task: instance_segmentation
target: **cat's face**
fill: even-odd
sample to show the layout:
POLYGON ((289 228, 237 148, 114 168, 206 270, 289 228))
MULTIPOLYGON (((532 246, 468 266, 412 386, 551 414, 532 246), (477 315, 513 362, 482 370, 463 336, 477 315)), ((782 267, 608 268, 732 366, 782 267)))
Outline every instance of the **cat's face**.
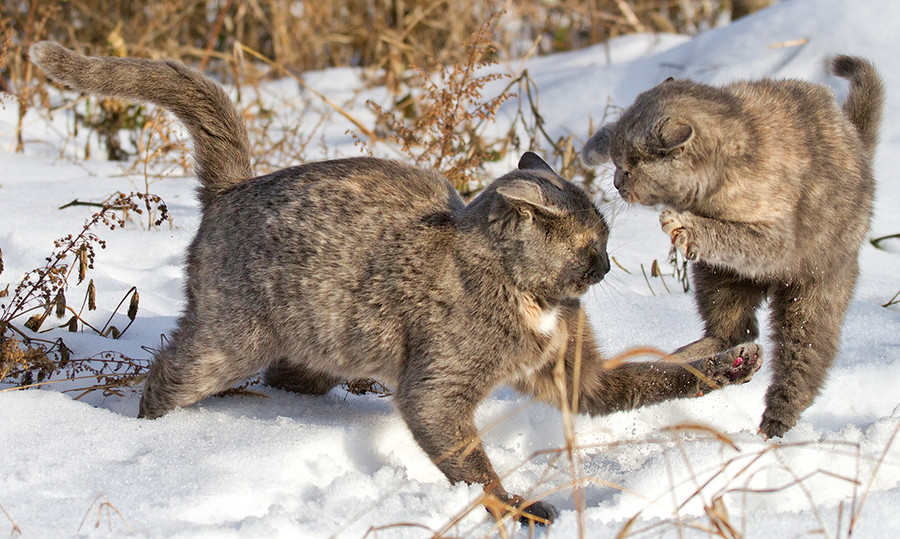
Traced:
POLYGON ((590 286, 601 281, 610 268, 607 246, 609 229, 602 215, 583 190, 559 177, 548 169, 525 169, 510 174, 496 181, 487 196, 492 198, 489 225, 493 242, 501 252, 505 266, 519 289, 550 300, 576 298, 584 294, 590 286))
POLYGON ((622 198, 627 202, 650 206, 661 205, 683 209, 690 205, 695 195, 694 191, 697 186, 695 164, 690 153, 686 151, 684 147, 668 148, 647 144, 646 137, 631 137, 627 134, 614 138, 615 142, 611 147, 611 160, 615 166, 614 185, 622 198))
POLYGON ((731 149, 730 144, 720 142, 722 127, 715 125, 715 116, 722 105, 707 96, 694 94, 707 93, 708 87, 687 81, 669 81, 641 95, 617 122, 605 125, 591 137, 582 152, 584 162, 589 165, 598 165, 610 159, 615 166, 614 186, 625 201, 650 206, 662 205, 684 211, 691 209, 703 200, 718 181, 717 157, 722 155, 722 149, 731 149))

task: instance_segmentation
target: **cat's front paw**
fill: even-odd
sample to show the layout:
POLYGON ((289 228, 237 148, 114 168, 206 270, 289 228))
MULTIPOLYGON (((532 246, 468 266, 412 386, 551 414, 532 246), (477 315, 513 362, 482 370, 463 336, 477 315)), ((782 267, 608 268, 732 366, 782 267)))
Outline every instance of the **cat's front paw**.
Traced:
POLYGON ((545 502, 539 501, 531 504, 526 507, 521 509, 518 519, 520 523, 526 526, 536 525, 543 526, 553 523, 558 517, 558 511, 554 506, 545 502))
POLYGON ((698 253, 696 243, 693 239, 690 227, 688 221, 685 216, 672 210, 665 210, 661 212, 659 219, 662 229, 670 238, 673 245, 689 260, 696 260, 698 253))
POLYGON ((762 365, 762 348, 754 343, 746 343, 717 354, 699 361, 699 370, 707 378, 700 381, 700 393, 721 387, 749 382, 762 365))
POLYGON ((486 502, 485 507, 495 518, 499 519, 510 514, 522 524, 528 526, 536 525, 543 526, 553 523, 558 517, 558 511, 554 506, 546 502, 541 501, 537 501, 525 506, 525 501, 521 496, 515 495, 504 496, 505 502, 501 499, 494 496, 489 496, 488 499, 494 502, 500 502, 499 504, 495 503, 486 502))

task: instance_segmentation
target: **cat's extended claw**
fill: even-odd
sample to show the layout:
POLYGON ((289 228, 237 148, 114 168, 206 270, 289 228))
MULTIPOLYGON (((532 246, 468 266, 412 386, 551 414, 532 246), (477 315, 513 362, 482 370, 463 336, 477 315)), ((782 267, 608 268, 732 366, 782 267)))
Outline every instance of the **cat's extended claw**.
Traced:
POLYGON ((672 243, 688 260, 695 260, 697 257, 697 252, 696 245, 691 241, 692 239, 690 232, 684 221, 682 215, 672 210, 665 210, 661 212, 659 219, 662 230, 669 236, 672 243))

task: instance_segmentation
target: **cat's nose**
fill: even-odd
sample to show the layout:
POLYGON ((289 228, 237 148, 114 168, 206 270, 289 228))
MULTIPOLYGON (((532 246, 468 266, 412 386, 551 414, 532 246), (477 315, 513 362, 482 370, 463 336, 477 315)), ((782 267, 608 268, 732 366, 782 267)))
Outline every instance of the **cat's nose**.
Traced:
POLYGON ((590 272, 590 279, 591 284, 595 284, 601 281, 610 269, 610 263, 607 252, 603 251, 603 252, 598 253, 595 259, 590 272))
POLYGON ((617 190, 621 189, 625 181, 627 174, 617 167, 614 173, 614 186, 617 190))

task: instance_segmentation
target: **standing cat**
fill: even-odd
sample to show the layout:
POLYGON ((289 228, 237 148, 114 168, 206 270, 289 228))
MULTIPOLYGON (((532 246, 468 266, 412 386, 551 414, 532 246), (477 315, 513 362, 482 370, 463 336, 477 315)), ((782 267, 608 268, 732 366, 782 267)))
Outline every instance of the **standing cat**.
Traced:
POLYGON ((779 437, 792 428, 818 392, 836 355, 842 321, 858 275, 857 257, 872 215, 874 184, 872 165, 884 96, 880 78, 871 63, 855 57, 837 56, 832 63, 833 73, 850 80, 850 91, 841 111, 827 87, 797 80, 737 82, 720 88, 673 78, 642 94, 617 122, 605 125, 591 137, 583 151, 584 161, 596 165, 611 158, 616 167, 613 183, 625 201, 666 207, 659 217, 663 229, 692 264, 693 281, 698 309, 705 323, 705 336, 675 352, 686 358, 703 357, 759 336, 755 311, 767 295, 770 299, 774 345, 773 378, 760 428, 767 437, 779 437))
POLYGON ((203 218, 186 258, 186 308, 166 347, 157 354, 146 381, 140 407, 141 417, 154 418, 217 393, 263 368, 268 384, 306 394, 323 394, 346 378, 376 378, 395 388, 393 400, 417 442, 451 482, 481 483, 490 495, 542 519, 553 520, 556 509, 542 501, 529 504, 504 490, 479 440, 473 417, 477 405, 500 384, 506 384, 560 406, 578 374, 578 411, 603 415, 748 380, 760 365, 758 346, 749 344, 691 363, 692 370, 679 363, 636 363, 606 368, 590 331, 575 335, 582 309, 578 298, 609 271, 606 223, 587 195, 577 186, 560 178, 535 154, 525 153, 517 170, 496 180, 468 205, 438 173, 375 158, 356 158, 306 164, 252 179, 247 136, 240 116, 220 86, 180 63, 124 58, 88 58, 47 41, 32 46, 30 58, 52 77, 82 91, 154 102, 174 112, 192 134, 203 218), (568 384, 564 394, 557 385, 552 371, 562 357, 568 384))

